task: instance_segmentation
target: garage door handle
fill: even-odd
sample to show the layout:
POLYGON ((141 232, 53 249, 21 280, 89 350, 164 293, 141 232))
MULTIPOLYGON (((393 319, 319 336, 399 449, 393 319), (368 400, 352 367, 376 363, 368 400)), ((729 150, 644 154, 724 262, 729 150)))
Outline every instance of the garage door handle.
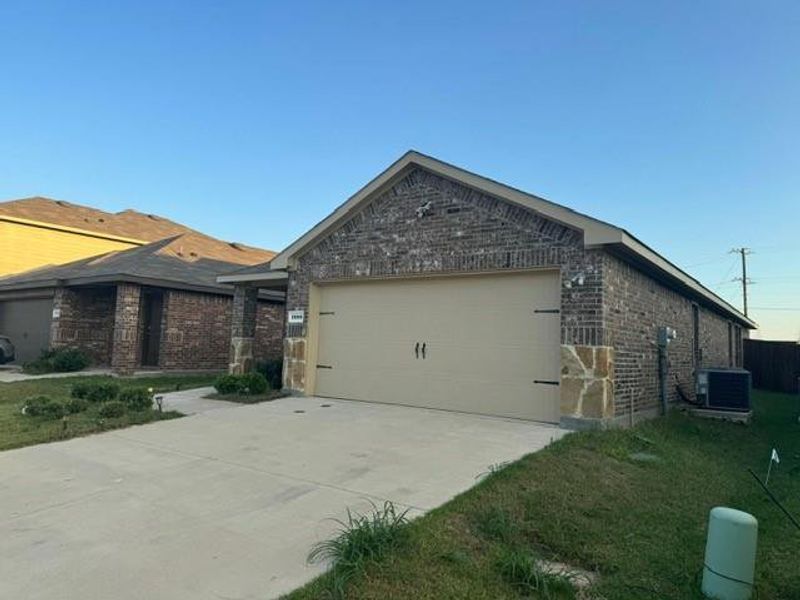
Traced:
POLYGON ((422 348, 422 356, 424 360, 426 357, 426 343, 423 343, 422 348))
POLYGON ((415 348, 414 352, 417 359, 419 358, 419 349, 420 345, 419 342, 416 342, 415 348))

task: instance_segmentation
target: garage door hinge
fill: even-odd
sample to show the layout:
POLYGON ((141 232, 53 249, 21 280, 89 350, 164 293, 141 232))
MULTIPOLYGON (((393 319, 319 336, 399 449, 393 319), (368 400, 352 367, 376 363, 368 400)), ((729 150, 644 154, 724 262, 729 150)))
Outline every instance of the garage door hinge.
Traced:
POLYGON ((560 309, 536 309, 535 308, 534 313, 556 314, 560 313, 560 309))
POLYGON ((553 385, 557 386, 560 385, 560 381, 544 380, 534 380, 535 385, 536 384, 553 385))
POLYGON ((333 367, 329 365, 323 365, 320 364, 316 365, 316 368, 321 369, 332 369, 333 367))
POLYGON ((319 314, 320 316, 333 315, 335 314, 335 311, 321 311, 323 312, 319 312, 319 314))

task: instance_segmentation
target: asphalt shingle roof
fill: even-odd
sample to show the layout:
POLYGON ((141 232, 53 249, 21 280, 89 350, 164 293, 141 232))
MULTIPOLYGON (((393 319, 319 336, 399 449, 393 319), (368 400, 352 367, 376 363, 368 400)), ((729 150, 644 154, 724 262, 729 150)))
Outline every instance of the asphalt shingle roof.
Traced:
POLYGON ((41 197, 23 198, 0 203, 0 215, 31 220, 100 233, 150 242, 185 233, 196 232, 193 229, 160 216, 141 213, 131 209, 113 213, 64 201, 41 197))
POLYGON ((0 279, 0 290, 36 287, 59 284, 65 285, 133 279, 157 282, 166 287, 171 283, 179 287, 201 287, 229 291, 232 287, 216 283, 216 278, 219 274, 231 271, 242 265, 259 263, 270 259, 274 253, 219 241, 197 233, 187 233, 142 246, 83 259, 62 265, 44 267, 0 279))

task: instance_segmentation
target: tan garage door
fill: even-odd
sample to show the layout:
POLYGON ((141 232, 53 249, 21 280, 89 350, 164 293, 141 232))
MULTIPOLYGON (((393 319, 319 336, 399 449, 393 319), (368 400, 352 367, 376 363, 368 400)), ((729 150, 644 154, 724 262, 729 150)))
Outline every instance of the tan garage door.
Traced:
POLYGON ((558 273, 544 272, 393 280, 324 285, 319 290, 318 343, 315 393, 319 396, 392 403, 552 422, 559 421, 559 367, 560 302, 558 273))
POLYGON ((53 302, 52 298, 14 300, 0 302, 0 334, 8 336, 15 346, 16 362, 21 364, 35 359, 39 356, 42 350, 49 347, 50 328, 53 302))

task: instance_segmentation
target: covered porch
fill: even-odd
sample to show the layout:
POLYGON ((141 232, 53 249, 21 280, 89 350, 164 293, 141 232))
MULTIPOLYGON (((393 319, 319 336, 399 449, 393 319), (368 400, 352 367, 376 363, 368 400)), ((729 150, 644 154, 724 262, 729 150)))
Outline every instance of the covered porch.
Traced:
MULTIPOLYGON (((254 370, 256 361, 255 350, 258 335, 257 324, 257 308, 259 298, 267 295, 286 294, 289 279, 287 271, 270 271, 268 265, 257 265, 232 274, 217 276, 217 282, 234 286, 233 304, 231 314, 229 374, 241 374, 254 370)), ((290 332, 286 330, 287 325, 284 318, 283 330, 284 342, 284 381, 286 381, 286 337, 290 332)))

